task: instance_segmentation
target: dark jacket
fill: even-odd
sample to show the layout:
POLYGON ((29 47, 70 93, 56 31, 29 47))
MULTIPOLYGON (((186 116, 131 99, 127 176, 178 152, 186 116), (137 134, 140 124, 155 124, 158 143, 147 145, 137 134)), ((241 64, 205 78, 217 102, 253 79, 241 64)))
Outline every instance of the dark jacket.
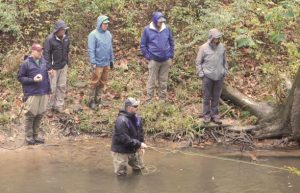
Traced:
POLYGON ((115 128, 113 133, 111 150, 114 152, 121 153, 134 153, 136 152, 138 148, 140 148, 142 142, 144 142, 144 133, 142 125, 141 118, 135 115, 136 114, 131 114, 127 112, 124 110, 120 110, 120 111, 115 124, 115 128))
POLYGON ((50 94, 51 90, 49 78, 47 69, 46 62, 43 57, 39 60, 39 64, 36 64, 35 60, 30 56, 20 65, 20 66, 18 74, 18 79, 22 85, 23 89, 24 97, 24 102, 29 96, 50 94), (41 74, 43 78, 44 79, 40 82, 34 82, 33 78, 38 74, 41 74))
POLYGON ((66 24, 62 21, 60 20, 55 23, 55 28, 54 30, 47 38, 44 45, 44 57, 47 62, 47 65, 48 69, 52 69, 56 70, 64 68, 64 66, 68 64, 69 61, 68 58, 70 41, 68 36, 67 33, 61 41, 55 34, 62 28, 67 28, 66 24))
POLYGON ((145 58, 149 60, 155 60, 153 61, 163 62, 169 59, 174 57, 174 43, 171 30, 163 23, 162 27, 159 32, 155 27, 157 23, 157 21, 160 17, 164 17, 162 13, 158 12, 156 12, 153 16, 152 22, 144 29, 141 40, 140 48, 145 58))

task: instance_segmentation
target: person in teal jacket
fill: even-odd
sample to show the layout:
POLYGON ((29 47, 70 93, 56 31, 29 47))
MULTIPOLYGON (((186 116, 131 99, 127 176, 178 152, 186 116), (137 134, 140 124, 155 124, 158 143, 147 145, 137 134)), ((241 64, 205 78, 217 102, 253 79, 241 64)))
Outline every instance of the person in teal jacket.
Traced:
POLYGON ((95 109, 101 101, 101 96, 98 100, 98 96, 101 91, 105 92, 108 79, 108 74, 111 66, 112 66, 114 59, 112 43, 112 35, 108 30, 109 18, 104 15, 100 15, 97 20, 96 29, 91 32, 88 37, 88 49, 89 61, 91 66, 92 72, 91 88, 91 92, 90 96, 89 103, 90 108, 95 109))

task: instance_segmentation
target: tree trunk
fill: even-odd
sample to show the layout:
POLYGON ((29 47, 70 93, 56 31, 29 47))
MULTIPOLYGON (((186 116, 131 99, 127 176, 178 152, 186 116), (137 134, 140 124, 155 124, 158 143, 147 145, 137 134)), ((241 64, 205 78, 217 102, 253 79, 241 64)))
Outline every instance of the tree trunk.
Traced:
POLYGON ((259 130, 254 132, 254 136, 259 139, 271 138, 292 137, 296 141, 300 141, 300 66, 291 90, 284 106, 275 109, 267 104, 268 103, 257 102, 244 95, 231 87, 224 87, 223 91, 222 96, 230 100, 237 105, 244 107, 260 119, 259 125, 261 126, 259 130))
POLYGON ((268 104, 264 102, 257 102, 250 98, 246 96, 237 90, 230 86, 224 86, 222 92, 222 94, 223 98, 228 99, 235 104, 243 108, 244 108, 254 115, 260 118, 265 117, 268 115, 270 115, 274 110, 275 109, 268 104))
POLYGON ((286 101, 286 103, 284 107, 278 110, 278 115, 275 111, 274 114, 277 114, 277 117, 272 121, 267 121, 260 123, 266 125, 266 127, 261 130, 256 132, 255 136, 260 139, 267 138, 280 137, 284 137, 291 136, 294 140, 299 141, 300 141, 300 68, 299 68, 292 88, 288 97, 286 101))
POLYGON ((294 139, 300 141, 300 67, 299 67, 296 79, 293 86, 293 100, 291 110, 291 119, 290 119, 292 131, 293 132, 292 137, 293 135, 294 139))

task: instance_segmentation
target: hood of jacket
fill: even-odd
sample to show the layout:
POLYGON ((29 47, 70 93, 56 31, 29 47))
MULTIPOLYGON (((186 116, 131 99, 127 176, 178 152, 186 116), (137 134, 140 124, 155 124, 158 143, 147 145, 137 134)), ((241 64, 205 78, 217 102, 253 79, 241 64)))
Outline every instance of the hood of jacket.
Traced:
POLYGON ((221 38, 222 36, 222 34, 218 29, 214 28, 210 30, 209 29, 208 42, 211 43, 212 39, 221 38))
POLYGON ((108 19, 108 17, 104 15, 102 15, 97 18, 96 29, 100 32, 104 32, 101 27, 101 26, 103 22, 104 21, 108 19))
POLYGON ((158 22, 158 20, 159 18, 164 17, 165 18, 164 14, 160 12, 154 12, 153 14, 152 21, 156 26, 158 22))
POLYGON ((63 28, 63 29, 67 30, 68 28, 68 27, 63 20, 59 20, 55 22, 54 27, 54 31, 53 32, 55 33, 59 31, 59 30, 63 28))

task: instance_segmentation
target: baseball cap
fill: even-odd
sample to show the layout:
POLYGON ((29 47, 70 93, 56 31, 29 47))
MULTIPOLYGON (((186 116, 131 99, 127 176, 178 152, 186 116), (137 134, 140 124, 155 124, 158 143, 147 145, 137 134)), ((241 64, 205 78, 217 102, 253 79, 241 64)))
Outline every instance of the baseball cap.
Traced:
POLYGON ((131 97, 130 97, 126 99, 124 103, 125 108, 129 106, 138 106, 140 103, 140 101, 135 99, 131 97))
POLYGON ((37 51, 40 52, 44 49, 43 48, 40 44, 35 43, 33 44, 32 45, 31 50, 33 51, 37 51))
POLYGON ((161 22, 166 22, 166 18, 165 17, 161 17, 156 21, 161 22))
POLYGON ((105 24, 110 23, 109 19, 106 19, 101 23, 105 24))

